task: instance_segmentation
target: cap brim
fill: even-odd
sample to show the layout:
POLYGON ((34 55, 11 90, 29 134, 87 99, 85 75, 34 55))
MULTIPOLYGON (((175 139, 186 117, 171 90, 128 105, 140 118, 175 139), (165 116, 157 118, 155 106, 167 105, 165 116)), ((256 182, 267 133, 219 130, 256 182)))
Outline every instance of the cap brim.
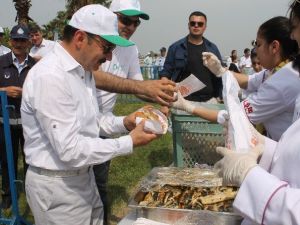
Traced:
POLYGON ((123 10, 118 12, 126 16, 137 16, 145 20, 149 20, 150 16, 149 18, 149 15, 141 11, 135 10, 131 9, 133 10, 123 10))
POLYGON ((134 43, 126 39, 121 37, 122 36, 114 35, 100 35, 102 38, 109 42, 114 44, 118 46, 126 47, 134 45, 134 43))
POLYGON ((10 38, 13 39, 24 39, 29 40, 29 37, 24 36, 10 35, 10 38))

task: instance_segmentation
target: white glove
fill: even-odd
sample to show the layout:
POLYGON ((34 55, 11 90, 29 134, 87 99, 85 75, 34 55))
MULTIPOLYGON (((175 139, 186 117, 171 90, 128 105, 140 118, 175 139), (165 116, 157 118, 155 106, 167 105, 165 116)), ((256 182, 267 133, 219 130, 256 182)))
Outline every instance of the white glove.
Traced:
POLYGON ((217 118, 217 122, 222 125, 226 128, 228 128, 228 124, 229 116, 228 111, 224 110, 220 110, 218 113, 217 118))
POLYGON ((251 149, 246 153, 237 152, 223 147, 216 147, 216 152, 224 156, 221 160, 217 162, 214 166, 220 176, 223 177, 223 185, 229 185, 240 186, 250 169, 251 169, 257 165, 257 161, 259 157, 263 151, 263 145, 259 145, 252 149, 251 149))
POLYGON ((195 109, 195 106, 190 103, 189 101, 185 100, 179 91, 177 93, 177 101, 173 102, 171 106, 173 108, 185 111, 192 114, 194 109, 195 109))
POLYGON ((226 71, 227 70, 223 67, 222 66, 220 61, 213 53, 209 52, 203 52, 202 54, 203 64, 214 74, 218 77, 221 77, 226 71))
POLYGON ((217 99, 213 97, 214 98, 212 98, 205 102, 205 103, 210 104, 218 104, 218 100, 217 99))

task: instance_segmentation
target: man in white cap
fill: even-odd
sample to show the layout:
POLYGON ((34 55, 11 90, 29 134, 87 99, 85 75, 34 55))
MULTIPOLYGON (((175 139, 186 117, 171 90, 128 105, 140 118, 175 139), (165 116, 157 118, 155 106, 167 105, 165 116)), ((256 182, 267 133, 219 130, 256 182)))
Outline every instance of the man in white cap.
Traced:
POLYGON ((134 113, 126 117, 102 116, 99 112, 96 96, 95 84, 91 71, 97 69, 106 59, 111 60, 112 52, 116 45, 129 46, 133 43, 119 36, 117 28, 117 16, 109 10, 100 5, 87 5, 78 10, 65 28, 61 43, 56 43, 54 49, 37 63, 30 71, 24 84, 21 110, 25 141, 25 151, 26 161, 29 165, 25 180, 27 200, 32 210, 36 225, 50 224, 55 225, 103 225, 103 209, 97 189, 92 168, 93 165, 102 163, 114 157, 131 153, 134 146, 147 144, 158 136, 151 133, 146 133, 143 129, 144 121, 136 126, 134 113), (99 134, 125 133, 130 131, 129 135, 118 138, 104 140, 99 138, 99 134))
POLYGON ((2 39, 4 35, 4 30, 1 26, 0 28, 0 56, 8 53, 12 51, 11 50, 5 46, 3 45, 2 44, 2 39))
MULTIPOLYGON (((131 45, 133 46, 125 47, 117 46, 112 53, 112 59, 102 64, 101 69, 106 72, 108 72, 120 77, 135 80, 143 80, 139 62, 137 45, 131 45)), ((118 18, 118 31, 121 36, 126 39, 129 40, 141 23, 140 19, 149 20, 149 16, 140 9, 140 4, 138 0, 113 0, 110 6, 110 10, 116 14, 118 18)), ((94 171, 97 185, 104 208, 104 225, 107 224, 107 213, 108 209, 107 190, 107 185, 110 160, 102 164, 94 166, 94 171)), ((117 93, 108 92, 103 90, 97 89, 97 96, 100 112, 111 115, 117 98, 117 93)), ((148 99, 140 95, 136 95, 147 101, 148 99)))

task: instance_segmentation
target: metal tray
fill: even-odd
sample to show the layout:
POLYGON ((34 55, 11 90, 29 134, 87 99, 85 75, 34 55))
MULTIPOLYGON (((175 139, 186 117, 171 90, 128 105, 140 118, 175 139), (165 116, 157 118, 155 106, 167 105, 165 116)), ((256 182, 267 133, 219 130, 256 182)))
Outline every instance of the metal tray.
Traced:
POLYGON ((174 225, 202 225, 201 223, 183 222, 184 221, 194 221, 194 218, 198 218, 197 221, 201 221, 201 217, 205 222, 202 224, 219 225, 240 225, 243 218, 234 213, 228 212, 215 212, 204 210, 181 209, 173 208, 156 207, 142 206, 138 204, 135 200, 136 195, 140 192, 144 192, 153 185, 159 183, 159 184, 171 181, 174 182, 174 180, 180 184, 187 183, 191 185, 200 186, 219 186, 222 182, 218 177, 214 176, 212 172, 208 169, 201 170, 194 184, 188 175, 191 174, 194 179, 195 168, 187 168, 183 169, 171 167, 156 167, 141 181, 138 190, 134 194, 129 203, 128 207, 135 209, 138 217, 142 217, 174 225), (169 172, 173 177, 170 181, 169 172), (185 172, 184 177, 182 173, 182 172, 185 172), (180 176, 183 179, 179 179, 180 176))
POLYGON ((137 217, 142 217, 154 220, 161 222, 179 225, 185 225, 183 224, 194 225, 201 225, 203 224, 184 223, 183 221, 190 221, 197 217, 201 222, 201 218, 210 223, 202 223, 206 225, 208 224, 212 225, 216 224, 217 225, 240 225, 242 221, 242 217, 234 213, 219 212, 215 212, 204 210, 177 209, 157 207, 145 207, 141 206, 136 202, 132 199, 129 203, 129 207, 136 209, 137 217), (179 221, 182 221, 182 224, 179 223, 179 221))

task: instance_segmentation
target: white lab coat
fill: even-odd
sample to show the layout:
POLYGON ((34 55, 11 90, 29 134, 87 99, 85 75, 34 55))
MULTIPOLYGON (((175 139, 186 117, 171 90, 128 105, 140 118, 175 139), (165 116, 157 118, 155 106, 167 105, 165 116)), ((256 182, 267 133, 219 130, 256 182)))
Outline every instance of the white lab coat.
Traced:
POLYGON ((235 210, 246 219, 242 224, 262 224, 266 225, 270 224, 275 225, 293 225, 300 224, 300 118, 295 122, 294 122, 282 136, 278 143, 266 138, 266 147, 259 166, 257 166, 250 170, 242 184, 234 203, 235 210))

